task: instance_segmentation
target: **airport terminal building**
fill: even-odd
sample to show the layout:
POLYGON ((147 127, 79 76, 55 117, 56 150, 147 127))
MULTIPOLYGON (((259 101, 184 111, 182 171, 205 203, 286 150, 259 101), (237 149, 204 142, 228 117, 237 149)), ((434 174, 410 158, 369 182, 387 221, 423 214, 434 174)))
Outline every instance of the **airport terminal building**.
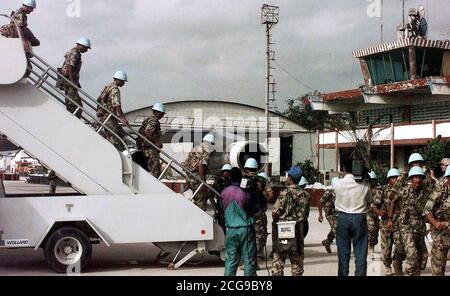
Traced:
MULTIPOLYGON (((364 133, 369 125, 375 123, 373 134, 378 133, 372 144, 373 159, 383 166, 404 168, 409 156, 413 150, 424 146, 431 140, 439 136, 446 140, 450 140, 450 41, 430 40, 419 38, 411 38, 397 41, 353 52, 361 66, 364 84, 359 88, 316 96, 311 98, 313 108, 317 110, 325 110, 338 113, 348 112, 364 133)), ((333 169, 339 165, 339 158, 349 153, 353 144, 343 131, 338 132, 334 131, 321 133, 319 138, 322 160, 321 169, 328 170, 333 169)))
MULTIPOLYGON (((191 148, 201 142, 203 135, 213 131, 216 135, 216 147, 218 143, 226 149, 226 143, 244 141, 253 141, 264 144, 266 140, 266 120, 264 109, 246 104, 227 101, 207 100, 185 100, 166 103, 166 115, 161 121, 161 125, 164 135, 165 151, 174 156, 179 160, 184 160, 191 148)), ((308 160, 314 160, 315 154, 315 135, 279 113, 270 112, 270 128, 272 132, 270 138, 269 167, 274 177, 282 175, 294 164, 308 160)), ((144 120, 152 111, 150 106, 129 112, 125 115, 134 128, 138 129, 144 120)))

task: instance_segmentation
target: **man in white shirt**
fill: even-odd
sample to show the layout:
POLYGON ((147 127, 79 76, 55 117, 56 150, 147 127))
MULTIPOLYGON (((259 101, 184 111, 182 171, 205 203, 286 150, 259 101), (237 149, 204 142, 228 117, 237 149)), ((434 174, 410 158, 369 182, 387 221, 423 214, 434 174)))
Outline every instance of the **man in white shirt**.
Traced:
POLYGON ((345 174, 344 178, 336 182, 334 186, 336 197, 335 207, 338 212, 336 240, 338 250, 339 266, 338 276, 348 276, 349 272, 349 266, 351 251, 351 245, 353 244, 356 261, 356 267, 355 276, 367 276, 368 233, 367 218, 368 205, 371 200, 370 189, 368 183, 364 182, 356 183, 355 178, 352 174, 352 163, 350 159, 344 163, 344 168, 345 174))

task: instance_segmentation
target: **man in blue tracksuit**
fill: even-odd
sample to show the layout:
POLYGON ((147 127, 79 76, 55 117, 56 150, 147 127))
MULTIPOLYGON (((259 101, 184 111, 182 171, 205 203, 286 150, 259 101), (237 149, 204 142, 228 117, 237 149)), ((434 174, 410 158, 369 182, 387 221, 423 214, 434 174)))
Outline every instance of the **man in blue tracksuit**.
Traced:
POLYGON ((221 196, 225 214, 225 223, 227 228, 226 235, 226 251, 225 276, 236 276, 237 270, 239 265, 239 261, 242 259, 244 263, 244 276, 256 276, 256 266, 257 262, 256 249, 255 219, 253 214, 255 213, 254 204, 249 193, 240 188, 240 184, 242 179, 242 172, 237 168, 233 168, 231 172, 231 177, 232 185, 224 189, 221 196))

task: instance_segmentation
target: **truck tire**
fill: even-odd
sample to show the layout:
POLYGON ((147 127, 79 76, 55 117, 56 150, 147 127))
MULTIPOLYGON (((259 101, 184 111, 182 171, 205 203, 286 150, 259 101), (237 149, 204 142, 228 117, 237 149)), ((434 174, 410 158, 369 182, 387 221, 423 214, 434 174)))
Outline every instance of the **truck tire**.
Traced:
POLYGON ((85 268, 92 256, 92 246, 90 240, 83 232, 76 228, 70 227, 65 227, 55 230, 50 236, 45 244, 44 251, 45 259, 52 269, 58 273, 79 273, 85 268))

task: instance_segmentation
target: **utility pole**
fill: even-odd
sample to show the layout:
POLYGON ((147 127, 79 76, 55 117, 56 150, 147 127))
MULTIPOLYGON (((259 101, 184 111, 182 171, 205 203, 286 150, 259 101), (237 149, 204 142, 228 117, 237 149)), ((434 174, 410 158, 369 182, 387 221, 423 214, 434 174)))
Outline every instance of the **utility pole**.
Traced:
POLYGON ((383 17, 384 19, 383 10, 383 0, 381 0, 381 44, 383 44, 384 40, 384 21, 383 17))
POLYGON ((403 19, 403 27, 404 29, 406 25, 405 20, 405 4, 406 0, 401 0, 402 2, 403 19))
MULTIPOLYGON (((271 31, 274 26, 279 23, 279 6, 272 6, 267 4, 263 4, 261 12, 261 23, 266 26, 266 58, 267 64, 266 87, 265 109, 266 121, 266 143, 267 151, 268 155, 270 151, 269 145, 270 135, 270 107, 271 95, 273 96, 272 100, 273 100, 276 92, 276 84, 274 80, 272 80, 271 70, 275 69, 271 66, 271 62, 275 60, 275 52, 271 50, 271 45, 274 45, 271 41, 271 31)), ((266 169, 266 171, 269 175, 269 167, 267 164, 266 169)), ((269 162, 269 154, 267 159, 267 163, 269 162)))

